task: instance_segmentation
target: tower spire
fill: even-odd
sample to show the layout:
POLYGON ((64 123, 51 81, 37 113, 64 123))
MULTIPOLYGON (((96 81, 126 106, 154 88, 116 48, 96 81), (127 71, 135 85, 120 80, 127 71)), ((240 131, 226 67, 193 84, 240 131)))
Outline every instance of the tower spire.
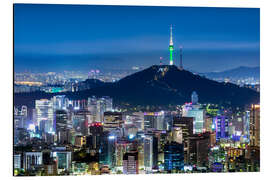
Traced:
POLYGON ((170 42, 169 46, 170 58, 170 65, 173 65, 173 49, 174 51, 173 42, 172 28, 172 24, 170 27, 170 42))
POLYGON ((184 47, 180 46, 180 68, 179 66, 180 70, 183 70, 183 64, 182 57, 183 53, 182 55, 182 48, 184 47))
POLYGON ((173 39, 172 28, 172 24, 170 27, 170 46, 173 46, 173 39))

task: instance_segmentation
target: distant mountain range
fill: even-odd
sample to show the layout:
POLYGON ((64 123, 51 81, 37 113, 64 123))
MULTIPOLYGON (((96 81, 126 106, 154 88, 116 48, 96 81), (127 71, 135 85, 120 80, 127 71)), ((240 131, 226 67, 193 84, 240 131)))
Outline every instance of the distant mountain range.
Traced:
MULTIPOLYGON (((94 95, 97 96, 109 96, 113 98, 114 103, 126 103, 136 105, 156 105, 161 106, 182 104, 186 102, 190 102, 192 92, 196 91, 199 96, 199 103, 213 103, 228 106, 243 106, 252 103, 259 103, 259 93, 247 88, 240 87, 230 83, 220 83, 194 74, 185 70, 179 70, 176 66, 162 65, 155 65, 148 68, 128 76, 115 83, 105 83, 102 85, 98 82, 100 86, 83 91, 63 93, 68 97, 72 99, 80 99, 87 98, 94 95)), ((29 101, 33 104, 35 99, 48 98, 57 94, 49 94, 42 92, 37 92, 33 93, 25 93, 15 94, 15 104, 24 104, 29 101)))
POLYGON ((260 67, 248 67, 240 66, 240 67, 233 69, 220 72, 216 72, 200 73, 200 75, 202 75, 208 78, 212 78, 210 79, 217 78, 243 78, 254 77, 255 79, 259 79, 260 77, 260 67))

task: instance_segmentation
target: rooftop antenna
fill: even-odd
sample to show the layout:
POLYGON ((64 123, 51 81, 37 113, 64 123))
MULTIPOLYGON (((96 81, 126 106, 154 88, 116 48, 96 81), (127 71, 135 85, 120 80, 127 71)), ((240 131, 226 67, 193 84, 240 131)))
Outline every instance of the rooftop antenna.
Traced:
POLYGON ((182 58, 183 54, 182 55, 183 51, 182 53, 183 46, 178 47, 180 48, 180 64, 179 69, 182 70, 183 70, 183 62, 182 58))

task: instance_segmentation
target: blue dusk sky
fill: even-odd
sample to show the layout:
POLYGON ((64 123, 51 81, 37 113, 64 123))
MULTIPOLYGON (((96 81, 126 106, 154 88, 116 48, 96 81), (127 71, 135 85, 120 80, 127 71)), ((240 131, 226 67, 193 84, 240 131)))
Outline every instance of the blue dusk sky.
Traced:
POLYGON ((136 6, 105 6, 83 5, 53 5, 31 4, 14 4, 14 60, 15 72, 31 71, 36 72, 75 70, 87 71, 94 68, 105 69, 129 69, 133 66, 147 67, 160 62, 162 56, 164 65, 169 63, 169 30, 171 23, 173 27, 174 45, 175 51, 174 57, 176 65, 179 65, 179 47, 183 45, 183 64, 185 68, 199 72, 220 71, 242 66, 256 67, 260 65, 260 10, 256 8, 202 8, 180 7, 158 7, 136 6))

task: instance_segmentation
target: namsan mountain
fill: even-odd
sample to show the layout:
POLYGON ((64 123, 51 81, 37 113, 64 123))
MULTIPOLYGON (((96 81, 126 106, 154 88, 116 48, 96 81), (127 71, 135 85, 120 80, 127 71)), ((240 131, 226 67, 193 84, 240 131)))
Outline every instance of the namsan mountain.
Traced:
MULTIPOLYGON (((173 65, 153 65, 153 66, 128 76, 114 83, 104 83, 104 85, 94 88, 82 91, 61 93, 72 99, 82 99, 94 96, 108 96, 112 97, 115 103, 127 103, 133 105, 154 105, 158 106, 171 105, 179 105, 190 101, 190 98, 193 91, 196 91, 199 96, 199 103, 210 103, 233 107, 244 106, 253 103, 258 103, 260 97, 258 92, 247 88, 240 87, 234 84, 228 83, 222 83, 207 79, 207 78, 197 75, 185 70, 181 70, 177 67, 173 65)), ((26 97, 34 97, 35 99, 44 98, 48 98, 57 94, 48 94, 39 92, 39 94, 32 94, 27 96, 27 93, 15 94, 16 101, 20 103, 20 99, 26 102, 26 97)))

